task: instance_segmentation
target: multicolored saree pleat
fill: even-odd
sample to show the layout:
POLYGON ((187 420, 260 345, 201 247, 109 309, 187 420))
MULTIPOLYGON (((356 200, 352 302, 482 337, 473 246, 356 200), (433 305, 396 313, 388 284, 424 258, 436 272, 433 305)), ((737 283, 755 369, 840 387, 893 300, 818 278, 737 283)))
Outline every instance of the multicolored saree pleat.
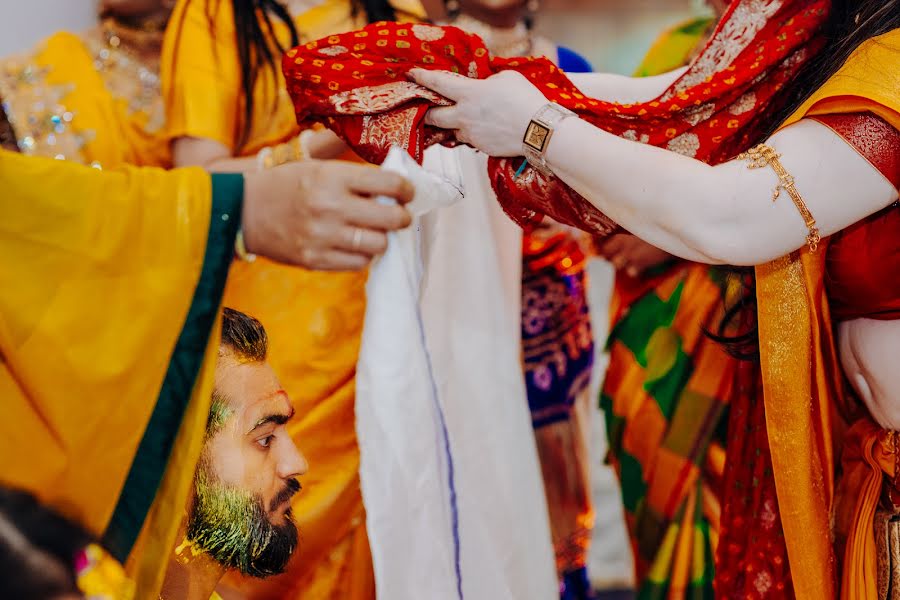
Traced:
POLYGON ((733 380, 734 360, 702 332, 704 327, 718 318, 722 290, 709 268, 680 263, 647 284, 619 277, 613 308, 613 326, 608 344, 610 363, 601 393, 601 407, 605 410, 610 448, 608 459, 620 476, 627 523, 634 553, 639 598, 713 598, 712 583, 720 507, 718 491, 724 459, 722 427, 733 380))
MULTIPOLYGON (((708 267, 680 262, 663 266, 655 276, 640 281, 618 274, 611 308, 610 365, 601 393, 601 406, 605 410, 610 448, 608 459, 620 477, 626 518, 635 558, 638 598, 713 598, 712 584, 720 508, 718 490, 724 459, 720 432, 731 386, 732 360, 701 333, 714 320, 721 302, 721 283, 708 267)), ((654 44, 635 74, 640 77, 660 74, 684 65, 712 28, 712 19, 694 19, 666 31, 654 44)))

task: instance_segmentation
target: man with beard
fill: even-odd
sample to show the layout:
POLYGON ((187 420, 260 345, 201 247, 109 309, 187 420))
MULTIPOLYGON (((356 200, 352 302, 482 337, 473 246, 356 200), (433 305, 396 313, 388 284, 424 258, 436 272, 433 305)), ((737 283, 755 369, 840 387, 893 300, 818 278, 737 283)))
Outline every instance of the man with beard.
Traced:
POLYGON ((267 335, 259 321, 235 310, 224 308, 222 338, 215 375, 215 385, 202 454, 194 478, 194 492, 189 503, 178 544, 170 560, 161 595, 164 600, 206 600, 217 597, 213 592, 226 571, 235 570, 246 576, 262 578, 283 572, 298 542, 298 533, 292 517, 290 499, 301 487, 296 478, 307 471, 307 461, 294 444, 285 427, 295 412, 290 401, 267 361, 267 335))

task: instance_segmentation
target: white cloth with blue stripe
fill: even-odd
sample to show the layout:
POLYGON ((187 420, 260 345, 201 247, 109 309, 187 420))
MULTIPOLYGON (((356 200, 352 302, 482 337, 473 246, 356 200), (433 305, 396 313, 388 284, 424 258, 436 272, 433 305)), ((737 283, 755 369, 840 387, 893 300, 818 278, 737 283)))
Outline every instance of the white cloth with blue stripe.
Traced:
POLYGON ((356 423, 361 455, 360 475, 378 597, 391 600, 550 600, 559 596, 545 500, 526 397, 520 355, 520 325, 521 231, 500 211, 487 182, 485 158, 470 149, 431 148, 426 154, 426 172, 404 153, 394 148, 382 166, 409 177, 417 187, 416 197, 409 207, 416 219, 410 228, 390 235, 388 251, 372 265, 367 286, 367 309, 357 373, 356 423), (466 200, 457 202, 463 181, 466 200))

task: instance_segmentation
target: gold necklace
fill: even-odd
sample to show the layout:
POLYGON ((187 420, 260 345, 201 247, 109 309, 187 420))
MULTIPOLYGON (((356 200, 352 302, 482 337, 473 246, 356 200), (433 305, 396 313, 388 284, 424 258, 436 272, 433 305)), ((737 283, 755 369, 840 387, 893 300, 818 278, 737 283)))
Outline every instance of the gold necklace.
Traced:
POLYGON ((142 127, 150 132, 160 129, 164 123, 164 115, 163 104, 160 96, 159 55, 162 39, 162 32, 144 31, 124 27, 118 22, 112 19, 105 19, 102 23, 99 39, 93 39, 91 44, 95 57, 95 68, 100 72, 109 91, 114 97, 124 100, 127 104, 129 114, 142 113, 146 115, 146 122, 142 127))
POLYGON ((502 57, 529 56, 533 51, 533 37, 523 21, 518 23, 512 28, 506 29, 494 27, 464 13, 456 17, 451 24, 463 30, 481 37, 493 56, 502 57))

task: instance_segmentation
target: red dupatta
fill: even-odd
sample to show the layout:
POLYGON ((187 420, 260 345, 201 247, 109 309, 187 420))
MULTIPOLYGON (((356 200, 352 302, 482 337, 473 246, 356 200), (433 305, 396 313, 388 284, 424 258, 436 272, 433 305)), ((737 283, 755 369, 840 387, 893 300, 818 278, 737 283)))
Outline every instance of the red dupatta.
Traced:
MULTIPOLYGON (((666 92, 651 102, 622 105, 586 97, 546 58, 492 58, 480 38, 456 28, 421 24, 375 23, 361 30, 332 36, 296 47, 285 54, 282 65, 299 123, 321 122, 336 132, 363 158, 380 164, 391 145, 400 145, 421 162, 424 148, 435 143, 454 144, 453 133, 424 125, 424 115, 429 107, 450 104, 445 98, 404 78, 407 71, 415 67, 446 70, 481 79, 504 70, 516 70, 528 78, 547 98, 577 112, 581 118, 606 131, 628 139, 665 148, 710 163, 725 161, 753 144, 761 133, 754 127, 755 117, 769 106, 775 94, 818 49, 822 40, 816 35, 827 16, 830 0, 736 0, 724 15, 712 38, 686 71, 666 92)), ((507 214, 522 226, 534 225, 545 216, 596 234, 607 234, 617 225, 557 177, 546 177, 530 167, 518 177, 514 176, 524 159, 491 158, 488 168, 494 191, 507 214)))

